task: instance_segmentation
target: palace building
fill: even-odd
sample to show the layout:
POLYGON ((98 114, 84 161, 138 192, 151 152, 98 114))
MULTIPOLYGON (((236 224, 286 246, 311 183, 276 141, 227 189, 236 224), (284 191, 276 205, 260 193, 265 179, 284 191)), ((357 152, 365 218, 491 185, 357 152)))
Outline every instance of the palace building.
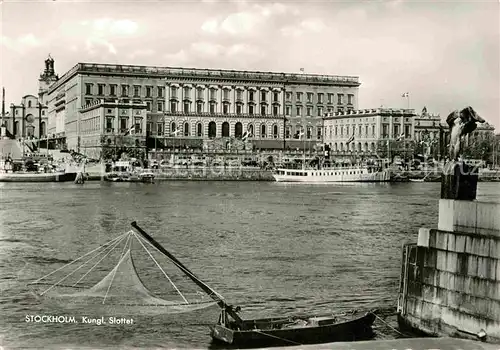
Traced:
MULTIPOLYGON (((99 155, 102 147, 114 145, 127 135, 137 145, 145 145, 146 131, 151 138, 155 138, 155 147, 162 148, 176 147, 205 148, 229 141, 235 144, 246 135, 254 148, 267 149, 300 148, 305 140, 298 140, 295 135, 307 121, 307 140, 322 141, 323 114, 354 110, 358 105, 359 77, 323 75, 241 71, 79 63, 46 88, 40 88, 40 98, 48 105, 48 133, 55 137, 64 137, 67 147, 95 157, 99 155)), ((53 67, 53 61, 45 64, 53 67)))
POLYGON ((376 154, 378 143, 385 140, 399 140, 408 141, 413 140, 415 124, 414 123, 416 115, 414 109, 405 109, 377 108, 335 113, 324 118, 324 124, 325 132, 324 143, 329 145, 333 154, 342 154, 354 152, 364 154, 376 154))

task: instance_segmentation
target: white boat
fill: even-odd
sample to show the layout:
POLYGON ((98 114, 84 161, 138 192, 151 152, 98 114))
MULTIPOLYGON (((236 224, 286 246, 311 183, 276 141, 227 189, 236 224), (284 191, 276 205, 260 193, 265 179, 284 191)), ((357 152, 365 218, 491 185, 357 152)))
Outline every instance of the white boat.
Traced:
POLYGON ((276 182, 292 182, 313 183, 336 182, 386 182, 390 181, 390 172, 386 170, 380 171, 373 167, 363 166, 351 166, 347 167, 336 167, 316 169, 303 169, 298 169, 278 168, 272 174, 276 182))

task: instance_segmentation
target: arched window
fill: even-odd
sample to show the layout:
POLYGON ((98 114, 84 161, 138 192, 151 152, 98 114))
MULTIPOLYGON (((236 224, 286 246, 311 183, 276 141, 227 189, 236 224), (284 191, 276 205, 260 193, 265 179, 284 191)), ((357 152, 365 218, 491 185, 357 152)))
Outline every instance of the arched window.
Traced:
POLYGON ((273 127, 273 136, 275 139, 278 138, 278 126, 275 124, 273 127))
POLYGON ((366 141, 364 144, 364 151, 368 151, 369 149, 368 148, 368 144, 366 141))
POLYGON ((216 128, 217 130, 216 123, 213 121, 211 121, 208 126, 208 137, 211 138, 215 138, 216 136, 216 128))
POLYGON ((40 131, 42 136, 45 135, 46 135, 46 123, 42 121, 41 123, 41 127, 40 131))
POLYGON ((223 122, 222 127, 222 137, 229 137, 229 123, 227 122, 223 122))
POLYGON ((340 150, 341 152, 344 151, 343 143, 341 141, 340 146, 340 150))
POLYGON ((184 127, 184 136, 190 136, 190 132, 189 123, 187 122, 185 122, 184 127))
POLYGON ((198 137, 202 137, 203 135, 203 128, 201 123, 198 123, 197 126, 197 135, 198 137))
POLYGON ((285 138, 289 139, 291 136, 291 128, 290 126, 286 126, 285 133, 285 138))
POLYGON ((28 102, 28 108, 31 108, 32 106, 32 102, 30 99, 28 102))
POLYGON ((261 133, 260 134, 261 138, 265 138, 266 136, 266 128, 265 124, 262 124, 261 127, 261 131, 260 129, 261 133))
POLYGON ((371 151, 373 151, 374 153, 375 149, 375 144, 373 141, 371 144, 371 151))
POLYGON ((334 145, 334 151, 338 152, 336 151, 338 151, 338 145, 336 142, 334 145))
POLYGON ((312 133, 312 128, 308 126, 306 130, 308 131, 306 131, 307 133, 307 139, 311 139, 312 133))
POLYGON ((254 128, 253 124, 249 124, 247 128, 249 134, 249 138, 250 137, 254 136, 254 128))
POLYGON ((358 151, 361 151, 362 150, 362 146, 361 142, 358 142, 358 151))
POLYGON ((170 129, 171 133, 177 132, 176 131, 176 123, 174 122, 171 123, 171 127, 170 129))
POLYGON ((237 138, 241 138, 242 137, 243 129, 241 122, 237 122, 235 125, 235 132, 234 130, 235 135, 233 135, 237 138))

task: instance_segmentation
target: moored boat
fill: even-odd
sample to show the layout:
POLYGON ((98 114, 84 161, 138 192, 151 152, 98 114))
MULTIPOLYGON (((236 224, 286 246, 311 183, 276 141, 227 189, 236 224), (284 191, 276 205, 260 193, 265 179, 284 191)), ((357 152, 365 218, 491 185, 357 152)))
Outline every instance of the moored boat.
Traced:
POLYGON ((270 318, 250 320, 245 320, 241 322, 229 321, 223 310, 216 325, 211 328, 211 335, 214 341, 232 345, 239 348, 315 344, 338 341, 347 341, 367 339, 373 337, 372 325, 375 320, 375 315, 370 312, 358 315, 357 313, 317 317, 294 317, 270 318))
POLYGON ((214 326, 210 327, 212 339, 216 342, 220 342, 239 347, 254 347, 274 345, 291 345, 314 344, 337 341, 347 341, 367 339, 373 336, 372 325, 375 320, 375 314, 370 312, 361 314, 354 313, 319 317, 287 317, 256 319, 242 319, 238 314, 240 308, 227 304, 224 298, 200 279, 133 221, 132 225, 149 243, 170 260, 189 278, 214 300, 221 309, 219 320, 214 326))
POLYGON ((5 172, 0 174, 0 182, 63 182, 74 181, 77 175, 77 173, 56 172, 50 173, 21 172, 20 172, 5 172))
POLYGON ((293 182, 312 183, 335 182, 386 182, 390 181, 390 172, 386 170, 380 170, 374 167, 362 166, 351 166, 347 167, 339 167, 312 169, 303 168, 299 169, 278 168, 272 173, 276 182, 293 182))

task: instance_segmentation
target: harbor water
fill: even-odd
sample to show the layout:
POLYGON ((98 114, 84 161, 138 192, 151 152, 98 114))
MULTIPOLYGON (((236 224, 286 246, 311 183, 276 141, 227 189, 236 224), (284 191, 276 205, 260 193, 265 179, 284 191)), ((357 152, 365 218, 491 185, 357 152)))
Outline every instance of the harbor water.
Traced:
MULTIPOLYGON (((206 348, 210 346, 209 325, 218 320, 201 317, 187 322, 178 322, 175 314, 133 316, 134 325, 111 325, 28 322, 29 316, 38 315, 72 316, 70 312, 48 309, 35 298, 26 284, 90 251, 130 229, 130 222, 135 220, 197 275, 225 297, 228 302, 242 307, 241 317, 251 318, 302 313, 319 314, 376 308, 390 314, 395 309, 400 272, 401 248, 403 243, 416 240, 418 228, 437 226, 440 183, 333 184, 313 185, 258 182, 188 182, 178 181, 153 184, 88 182, 82 186, 69 183, 52 183, 36 184, 8 183, 0 184, 0 348, 206 348)), ((499 201, 500 185, 496 183, 478 183, 478 200, 499 201)), ((376 321, 376 339, 390 339, 399 335, 390 328, 376 321)), ((131 317, 118 308, 111 317, 131 317)), ((396 316, 384 318, 390 326, 396 327, 396 316)))

